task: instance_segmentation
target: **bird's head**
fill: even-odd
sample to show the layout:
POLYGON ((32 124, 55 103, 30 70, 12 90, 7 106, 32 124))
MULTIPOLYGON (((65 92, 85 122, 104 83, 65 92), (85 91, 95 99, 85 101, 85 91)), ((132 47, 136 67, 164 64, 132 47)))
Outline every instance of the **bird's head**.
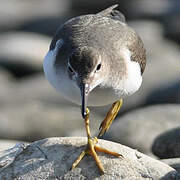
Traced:
POLYGON ((67 69, 69 76, 70 79, 77 85, 80 90, 81 95, 82 109, 81 108, 83 118, 84 118, 86 114, 87 102, 89 93, 104 80, 105 74, 105 64, 100 54, 96 49, 92 48, 86 48, 82 49, 77 49, 72 53, 68 59, 67 65, 67 69))

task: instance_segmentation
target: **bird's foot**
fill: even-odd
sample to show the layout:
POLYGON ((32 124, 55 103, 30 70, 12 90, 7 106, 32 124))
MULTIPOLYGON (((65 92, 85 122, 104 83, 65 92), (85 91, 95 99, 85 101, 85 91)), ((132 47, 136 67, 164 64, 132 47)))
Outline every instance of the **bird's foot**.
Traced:
POLYGON ((119 111, 123 103, 123 100, 121 99, 112 104, 112 106, 108 112, 105 118, 102 122, 99 128, 100 131, 98 137, 102 136, 109 128, 111 125, 113 121, 117 115, 117 114, 119 111))
POLYGON ((98 144, 98 140, 95 136, 95 138, 88 138, 88 142, 87 147, 84 151, 83 150, 77 159, 76 159, 72 166, 72 170, 73 169, 78 165, 85 155, 89 155, 93 156, 94 159, 99 169, 102 174, 104 173, 104 168, 96 152, 97 150, 97 152, 101 152, 112 155, 118 157, 124 157, 121 154, 107 150, 107 149, 99 147, 100 146, 96 146, 97 142, 98 144))

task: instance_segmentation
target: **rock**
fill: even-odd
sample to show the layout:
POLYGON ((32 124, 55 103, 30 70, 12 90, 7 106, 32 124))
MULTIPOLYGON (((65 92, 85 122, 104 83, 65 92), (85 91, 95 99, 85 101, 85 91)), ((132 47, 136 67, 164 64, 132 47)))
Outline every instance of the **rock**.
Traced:
POLYGON ((40 74, 41 75, 35 75, 28 78, 25 78, 18 82, 19 83, 14 83, 12 84, 13 88, 12 92, 9 94, 4 94, 4 106, 13 106, 17 104, 18 101, 19 105, 21 103, 25 103, 31 101, 39 101, 44 103, 48 103, 59 106, 68 105, 72 105, 73 104, 63 98, 58 92, 56 92, 46 79, 44 75, 40 74), (33 94, 32 91, 32 86, 33 88, 33 94))
POLYGON ((179 7, 180 7, 179 2, 178 0, 168 1, 170 0, 152 0, 151 2, 147 0, 143 0, 135 2, 136 1, 130 0, 126 2, 127 8, 129 8, 129 12, 128 15, 132 18, 146 17, 155 18, 161 20, 162 20, 162 17, 167 18, 168 14, 170 16, 175 10, 175 8, 177 12, 179 7))
POLYGON ((1 139, 0 142, 0 153, 1 155, 1 151, 4 151, 11 148, 16 145, 20 144, 23 142, 12 140, 6 140, 8 139, 4 140, 6 139, 1 139))
POLYGON ((12 89, 12 83, 14 80, 12 76, 8 71, 3 68, 0 67, 0 82, 1 86, 0 95, 0 107, 4 106, 6 101, 7 101, 6 97, 9 97, 10 93, 11 95, 12 89))
MULTIPOLYGON (((180 157, 180 128, 176 128, 167 131, 161 134, 155 139, 153 144, 152 146, 152 150, 155 155, 162 159, 175 158, 176 158, 180 157)), ((179 112, 179 116, 180 118, 180 114, 179 112)), ((174 118, 173 116, 172 118, 174 118)))
MULTIPOLYGON (((76 106, 61 104, 48 103, 37 101, 32 101, 28 101, 23 103, 17 103, 8 107, 2 107, 0 110, 0 138, 6 139, 10 139, 28 141, 32 141, 47 137, 58 136, 70 136, 72 132, 81 129, 82 135, 85 135, 85 128, 84 121, 81 116, 80 107, 76 106)), ((91 126, 92 134, 94 134, 98 129, 100 122, 97 120, 100 119, 97 114, 94 119, 93 117, 90 124, 91 126)))
MULTIPOLYGON (((19 143, 21 142, 14 144, 14 146, 12 147, 4 146, 8 148, 6 149, 1 149, 0 153, 0 173, 2 169, 1 168, 3 168, 11 164, 15 159, 25 148, 28 144, 26 143, 19 143)), ((3 142, 3 146, 4 144, 6 145, 8 144, 9 146, 9 141, 5 141, 7 142, 3 142)), ((11 146, 15 141, 10 141, 11 146)))
POLYGON ((163 159, 161 160, 162 162, 167 164, 173 168, 177 171, 180 172, 180 158, 171 158, 169 159, 163 159))
POLYGON ((7 71, 3 70, 0 69, 0 78, 1 88, 0 97, 1 101, 0 102, 0 106, 6 108, 14 106, 19 105, 19 106, 27 102, 32 101, 38 101, 46 103, 50 103, 59 104, 63 104, 67 105, 69 101, 64 100, 61 95, 60 95, 53 89, 45 78, 44 75, 35 75, 31 77, 22 79, 21 81, 17 81, 11 77, 9 73, 7 71), (32 86, 33 88, 33 94, 32 91, 32 86))
POLYGON ((60 16, 59 15, 56 17, 46 17, 42 18, 34 19, 30 21, 25 22, 20 26, 18 27, 18 31, 32 32, 40 34, 47 35, 53 37, 58 27, 62 24, 67 20, 75 16, 72 15, 74 14, 70 14, 71 10, 68 15, 68 13, 64 14, 66 15, 60 16))
MULTIPOLYGON (((166 37, 171 39, 178 43, 180 43, 180 23, 179 21, 180 15, 179 11, 178 11, 167 18, 167 16, 163 18, 163 22, 165 27, 165 33, 166 37)), ((180 9, 180 5, 179 3, 179 7, 180 9)), ((180 2, 178 0, 176 1, 180 2)), ((176 7, 177 9, 179 8, 177 7, 176 7)))
POLYGON ((1 67, 0 68, 0 78, 1 88, 4 86, 10 81, 14 80, 10 73, 5 69, 1 67))
POLYGON ((96 165, 92 157, 86 156, 80 163, 78 167, 73 170, 69 170, 72 164, 79 154, 85 147, 86 142, 86 138, 77 138, 70 137, 72 138, 63 137, 65 138, 51 138, 38 141, 31 144, 22 148, 18 148, 19 153, 13 155, 16 157, 12 160, 12 154, 10 153, 0 157, 0 161, 1 166, 0 171, 0 179, 12 179, 16 176, 16 179, 66 179, 120 179, 136 179, 140 180, 147 179, 175 179, 178 175, 174 169, 167 165, 157 160, 155 160, 135 150, 129 148, 120 144, 115 143, 102 140, 99 140, 99 146, 110 149, 117 152, 122 154, 124 158, 115 158, 108 155, 103 154, 99 154, 99 157, 105 169, 105 174, 101 176, 96 165), (1 163, 4 159, 8 159, 11 154, 11 161, 5 161, 8 165, 1 163))
MULTIPOLYGON (((10 85, 13 80, 14 82, 14 79, 10 73, 5 69, 1 67, 0 68, 0 77, 1 91, 2 93, 5 89, 6 93, 7 93, 9 87, 9 83, 10 85)), ((0 92, 0 98, 2 94, 0 92)), ((0 103, 1 105, 1 101, 0 103)))
POLYGON ((166 102, 171 103, 180 103, 180 81, 176 81, 178 82, 173 82, 167 85, 162 87, 162 86, 152 91, 147 98, 146 102, 148 103, 146 104, 151 104, 168 103, 166 102))
POLYGON ((0 19, 0 29, 1 31, 5 31, 15 29, 19 26, 29 21, 36 20, 39 18, 41 18, 59 16, 63 15, 69 9, 70 3, 69 1, 57 0, 50 1, 46 0, 26 1, 16 0, 12 0, 14 1, 2 1, 1 3, 0 10, 1 14, 0 19), (44 9, 41 12, 40 9, 44 9))
POLYGON ((2 66, 8 69, 16 75, 18 76, 22 76, 25 74, 32 72, 42 72, 42 63, 45 55, 49 48, 50 40, 47 36, 40 35, 33 33, 11 32, 13 33, 4 33, 4 34, 0 36, 0 50, 1 48, 0 55, 0 66, 2 66))
POLYGON ((151 147, 155 138, 162 133, 168 130, 179 126, 180 122, 180 113, 179 108, 180 110, 180 105, 172 104, 167 104, 165 105, 156 105, 138 109, 130 112, 119 118, 114 122, 109 130, 105 135, 104 138, 110 140, 118 142, 136 149, 140 150, 140 151, 150 155, 152 154, 151 147))

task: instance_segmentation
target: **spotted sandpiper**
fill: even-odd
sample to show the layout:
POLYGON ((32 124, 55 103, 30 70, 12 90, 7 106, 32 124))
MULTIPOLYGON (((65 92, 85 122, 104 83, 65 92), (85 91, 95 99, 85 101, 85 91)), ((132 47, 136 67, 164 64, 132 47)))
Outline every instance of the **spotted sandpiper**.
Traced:
POLYGON ((73 164, 72 169, 76 167, 81 160, 87 153, 94 157, 95 161, 101 172, 105 172, 103 166, 96 152, 98 151, 110 154, 116 156, 122 156, 119 154, 97 146, 98 139, 91 137, 89 125, 89 110, 86 106, 101 106, 113 103, 111 108, 102 122, 100 126, 100 131, 98 137, 103 135, 109 128, 122 105, 122 99, 133 94, 140 88, 142 81, 142 75, 144 71, 146 63, 146 55, 144 46, 140 38, 134 30, 126 24, 124 15, 115 9, 118 5, 114 5, 96 14, 82 15, 69 20, 60 26, 55 35, 51 43, 50 48, 44 60, 43 66, 46 77, 54 88, 62 94, 67 99, 81 106, 81 110, 82 116, 85 121, 85 125, 88 139, 87 148, 84 150, 73 164))

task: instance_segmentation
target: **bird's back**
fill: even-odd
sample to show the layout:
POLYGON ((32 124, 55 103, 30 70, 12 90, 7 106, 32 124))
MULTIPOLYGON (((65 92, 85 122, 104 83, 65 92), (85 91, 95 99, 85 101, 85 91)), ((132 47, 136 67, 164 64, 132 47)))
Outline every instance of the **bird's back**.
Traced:
MULTIPOLYGON (((106 53, 107 55, 112 56, 112 51, 117 50, 124 46, 129 48, 132 52, 132 59, 135 61, 140 61, 142 67, 141 70, 143 73, 145 66, 145 62, 142 60, 145 59, 145 49, 143 48, 143 44, 141 40, 134 30, 126 24, 124 16, 117 10, 112 10, 117 6, 115 5, 97 14, 92 14, 79 16, 71 19, 61 26, 57 32, 51 44, 50 49, 54 49, 57 40, 61 38, 63 39, 66 46, 66 51, 71 51, 74 49, 84 47, 84 46, 96 48, 98 50, 106 53)), ((67 52, 68 55, 71 52, 67 52)))

